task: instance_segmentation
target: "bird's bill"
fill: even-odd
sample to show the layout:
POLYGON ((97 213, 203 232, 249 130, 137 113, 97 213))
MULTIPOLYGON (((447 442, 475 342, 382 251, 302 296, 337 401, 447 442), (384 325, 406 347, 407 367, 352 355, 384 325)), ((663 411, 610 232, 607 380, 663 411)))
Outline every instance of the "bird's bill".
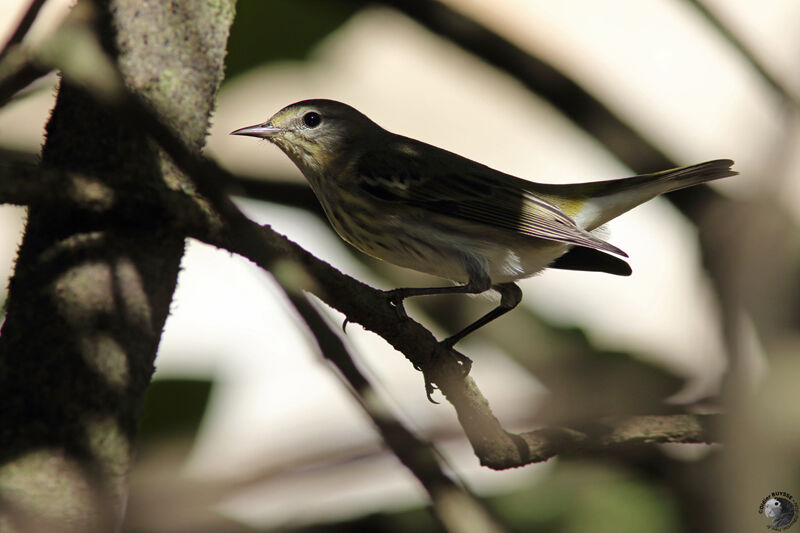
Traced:
POLYGON ((273 137, 279 133, 281 129, 271 125, 268 123, 263 123, 238 129, 229 133, 232 135, 236 135, 251 136, 261 138, 269 138, 273 137))

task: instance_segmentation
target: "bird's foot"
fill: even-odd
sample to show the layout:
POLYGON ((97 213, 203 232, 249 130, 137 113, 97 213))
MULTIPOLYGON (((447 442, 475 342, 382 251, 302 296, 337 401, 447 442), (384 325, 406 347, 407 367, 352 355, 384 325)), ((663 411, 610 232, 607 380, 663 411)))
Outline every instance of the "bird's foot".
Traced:
POLYGON ((401 289, 395 289, 391 290, 382 292, 384 296, 388 302, 395 310, 399 318, 407 318, 408 316, 404 308, 403 302, 406 296, 401 289))
POLYGON ((455 351, 453 347, 459 339, 454 337, 456 336, 452 336, 447 338, 440 341, 439 342, 440 345, 445 348, 449 350, 455 351))
MULTIPOLYGON (((450 348, 449 351, 456 359, 463 373, 463 377, 466 377, 470 372, 472 364, 472 360, 454 349, 450 348)), ((423 373, 425 384, 425 388, 427 399, 432 403, 437 404, 440 403, 436 401, 431 397, 435 390, 439 389, 428 376, 428 375, 423 366, 415 366, 415 368, 423 373)))
POLYGON ((463 375, 467 376, 471 370, 472 360, 453 348, 454 344, 459 341, 462 337, 461 335, 455 335, 442 340, 439 344, 450 351, 456 358, 463 371, 463 375))
POLYGON ((461 367, 464 378, 470 373, 472 365, 472 360, 468 357, 449 346, 451 352, 455 357, 458 363, 461 367))

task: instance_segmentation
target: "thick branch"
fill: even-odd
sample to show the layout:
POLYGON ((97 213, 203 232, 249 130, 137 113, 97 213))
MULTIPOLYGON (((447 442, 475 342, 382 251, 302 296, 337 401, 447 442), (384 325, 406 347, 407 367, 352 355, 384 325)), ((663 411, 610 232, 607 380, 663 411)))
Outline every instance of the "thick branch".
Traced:
MULTIPOLYGON (((2 531, 119 531, 127 494, 126 481, 132 462, 132 444, 143 396, 153 372, 153 361, 178 274, 185 234, 176 230, 168 217, 182 218, 184 211, 166 213, 161 194, 169 194, 167 185, 189 183, 142 133, 124 125, 76 83, 66 80, 61 83, 42 155, 44 169, 13 165, 0 184, 3 193, 29 203, 28 221, 10 287, 7 313, 0 340, 0 504, 2 518, 13 514, 18 522, 0 524, 2 531), (141 197, 149 194, 159 201, 140 204, 136 219, 126 191, 137 188, 141 197), (20 182, 23 175, 36 179, 37 189, 20 182), (42 191, 47 183, 62 197, 42 191)), ((163 114, 179 122, 186 143, 199 150, 206 131, 214 93, 221 78, 226 33, 232 18, 232 7, 189 1, 178 4, 116 0, 94 4, 85 0, 74 8, 69 20, 44 46, 45 52, 35 60, 23 57, 16 72, 52 66, 47 59, 63 58, 71 74, 98 74, 83 86, 109 97, 111 92, 102 77, 104 65, 87 64, 87 49, 104 47, 117 58, 125 75, 116 80, 117 87, 131 86, 163 114), (200 32, 193 16, 216 29, 213 35, 200 32), (165 55, 157 73, 150 70, 153 55, 165 55), (173 45, 164 50, 164 35, 173 45), (176 85, 165 73, 183 81, 176 85)))

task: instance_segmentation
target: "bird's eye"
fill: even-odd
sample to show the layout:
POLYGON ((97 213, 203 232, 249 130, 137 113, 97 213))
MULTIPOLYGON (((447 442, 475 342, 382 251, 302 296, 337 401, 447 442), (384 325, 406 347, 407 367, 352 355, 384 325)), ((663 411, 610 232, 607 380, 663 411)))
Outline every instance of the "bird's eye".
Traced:
POLYGON ((303 122, 307 127, 312 128, 316 128, 321 122, 321 117, 318 113, 314 112, 307 112, 303 117, 303 122))

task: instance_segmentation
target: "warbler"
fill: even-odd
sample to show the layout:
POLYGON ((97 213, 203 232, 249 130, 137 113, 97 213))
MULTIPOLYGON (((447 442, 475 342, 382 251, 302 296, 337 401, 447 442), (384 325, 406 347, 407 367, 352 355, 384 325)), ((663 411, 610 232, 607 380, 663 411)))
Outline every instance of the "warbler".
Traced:
POLYGON ((405 297, 451 293, 480 293, 494 288, 501 296, 498 307, 441 342, 449 348, 470 333, 519 305, 523 294, 515 281, 532 276, 546 267, 630 275, 626 252, 602 239, 597 229, 608 221, 646 201, 667 192, 734 175, 732 160, 722 159, 623 179, 569 184, 544 184, 521 179, 424 142, 389 132, 352 107, 333 100, 316 99, 297 102, 282 109, 265 122, 235 130, 231 134, 258 137, 277 145, 304 174, 336 232, 354 247, 384 261, 450 280, 458 285, 418 288, 398 288, 386 293, 401 313, 405 297))

